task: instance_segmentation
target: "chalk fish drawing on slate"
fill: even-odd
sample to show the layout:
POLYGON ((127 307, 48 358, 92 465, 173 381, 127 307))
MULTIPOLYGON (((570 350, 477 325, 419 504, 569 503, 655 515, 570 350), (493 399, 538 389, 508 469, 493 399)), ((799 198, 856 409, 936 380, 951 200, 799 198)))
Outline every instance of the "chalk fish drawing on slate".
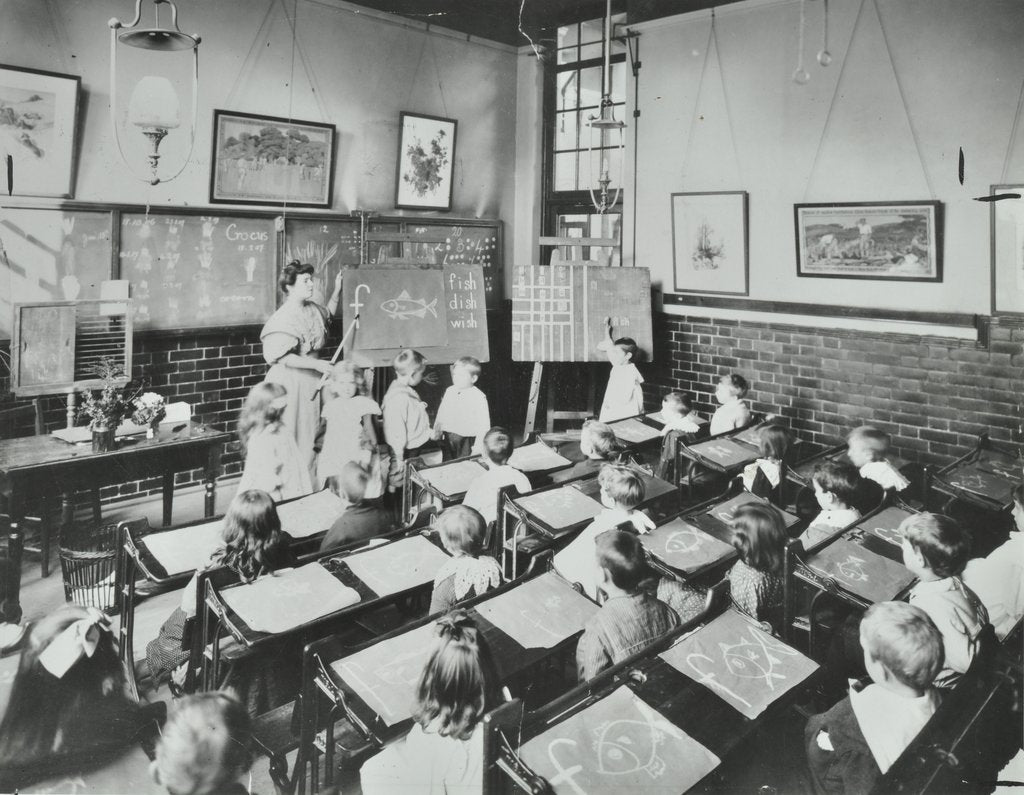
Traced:
POLYGON ((381 303, 380 307, 391 319, 406 320, 412 317, 424 318, 428 311, 436 318, 438 317, 436 309, 437 303, 436 298, 428 304, 425 298, 413 299, 406 289, 395 298, 388 299, 381 303))
POLYGON ((892 599, 915 579, 910 571, 900 564, 874 553, 855 543, 844 538, 840 538, 814 555, 807 561, 807 565, 817 573, 836 580, 838 585, 873 603, 892 599))
POLYGON ((911 515, 910 511, 895 507, 885 509, 856 527, 864 530, 881 539, 898 546, 902 544, 902 534, 898 533, 898 528, 904 519, 911 515))
POLYGON ((659 558, 669 565, 685 573, 691 573, 734 554, 734 547, 725 543, 680 519, 676 519, 640 537, 641 543, 653 555, 659 558))

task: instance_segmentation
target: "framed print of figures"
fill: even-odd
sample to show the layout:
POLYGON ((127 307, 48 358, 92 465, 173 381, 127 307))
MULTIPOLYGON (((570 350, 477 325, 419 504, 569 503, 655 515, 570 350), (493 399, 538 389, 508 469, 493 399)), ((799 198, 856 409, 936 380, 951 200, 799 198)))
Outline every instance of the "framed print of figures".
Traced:
POLYGON ((748 194, 744 192, 694 192, 671 194, 674 271, 674 291, 742 295, 748 295, 748 235, 747 216, 748 194))
POLYGON ((1024 314, 1024 197, 1024 185, 993 185, 991 191, 992 195, 1018 194, 1017 196, 991 202, 992 294, 992 314, 1024 314))
POLYGON ((76 158, 77 119, 80 77, 0 65, 0 189, 4 194, 73 198, 76 158))
POLYGON ((210 202, 258 205, 287 203, 294 206, 329 208, 332 204, 336 129, 335 125, 219 110, 214 110, 213 152, 211 158, 210 202))
POLYGON ((450 210, 452 202, 454 157, 457 122, 451 119, 400 112, 398 164, 396 178, 396 208, 450 210))
POLYGON ((803 277, 935 282, 942 282, 942 246, 941 203, 933 201, 920 202, 799 204, 795 208, 797 255, 797 275, 803 277))

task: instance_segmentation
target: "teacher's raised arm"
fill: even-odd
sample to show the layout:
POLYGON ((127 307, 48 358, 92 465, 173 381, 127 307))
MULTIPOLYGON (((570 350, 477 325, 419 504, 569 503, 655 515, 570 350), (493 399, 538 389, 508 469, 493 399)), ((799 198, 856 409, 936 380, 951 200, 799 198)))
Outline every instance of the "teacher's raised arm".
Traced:
POLYGON ((326 322, 337 308, 341 285, 341 273, 336 280, 335 287, 326 309, 313 301, 313 265, 293 261, 285 265, 279 278, 279 284, 286 297, 284 303, 268 320, 261 332, 264 358, 270 366, 265 381, 281 384, 287 392, 287 405, 281 421, 294 433, 298 447, 311 472, 315 472, 315 455, 313 447, 319 421, 320 401, 313 401, 321 375, 331 373, 331 362, 319 358, 319 352, 325 342, 327 334, 326 322))

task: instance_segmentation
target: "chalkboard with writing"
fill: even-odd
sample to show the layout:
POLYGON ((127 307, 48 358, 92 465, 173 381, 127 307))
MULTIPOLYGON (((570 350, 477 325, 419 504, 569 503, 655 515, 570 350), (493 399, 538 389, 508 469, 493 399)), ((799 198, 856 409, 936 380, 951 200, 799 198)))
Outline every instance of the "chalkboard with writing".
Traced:
POLYGON ((285 222, 282 265, 293 260, 311 264, 315 267, 313 301, 326 307, 338 272, 360 265, 360 225, 358 219, 315 218, 287 218, 285 222))
POLYGON ((274 219, 270 217, 224 217, 194 214, 149 214, 125 212, 121 215, 120 244, 120 278, 130 280, 136 329, 200 328, 264 322, 274 309, 276 288, 276 244, 274 219))
POLYGON ((456 221, 449 220, 444 225, 418 221, 406 223, 406 231, 415 234, 433 234, 444 231, 446 241, 434 243, 419 243, 413 242, 405 244, 404 257, 424 258, 429 255, 439 265, 479 265, 482 269, 485 300, 487 308, 498 308, 502 298, 502 233, 501 222, 495 221, 482 222, 456 221))
POLYGON ((110 279, 112 269, 111 212, 52 208, 5 208, 0 211, 0 338, 10 338, 13 327, 13 304, 100 298, 100 282, 110 279))

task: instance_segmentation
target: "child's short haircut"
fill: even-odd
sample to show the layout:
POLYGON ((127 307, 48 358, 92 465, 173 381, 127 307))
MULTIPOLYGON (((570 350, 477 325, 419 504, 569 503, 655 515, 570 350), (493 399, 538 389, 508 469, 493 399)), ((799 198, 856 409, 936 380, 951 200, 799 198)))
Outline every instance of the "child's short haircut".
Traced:
POLYGON ((177 702, 163 728, 154 765, 160 783, 173 795, 204 795, 225 791, 251 767, 251 720, 248 712, 232 693, 212 691, 191 695, 177 702))
POLYGON ((634 592, 650 574, 641 543, 634 533, 613 529, 600 533, 595 540, 597 561, 600 568, 607 570, 612 581, 616 587, 628 592, 634 592))
POLYGON ((406 376, 424 368, 426 359, 422 354, 415 350, 411 349, 404 349, 397 354, 394 359, 392 365, 396 373, 400 376, 406 376))
POLYGON ((724 375, 719 379, 719 383, 728 386, 731 390, 734 396, 741 398, 745 396, 749 388, 747 380, 743 376, 733 373, 724 375))
POLYGON ((460 366, 466 369, 474 376, 479 376, 482 369, 480 361, 476 358, 471 356, 464 356, 457 359, 452 365, 452 369, 458 366, 460 366))
POLYGON ((929 687, 942 667, 944 659, 944 649, 941 635, 930 618, 922 609, 904 602, 881 602, 873 605, 868 609, 860 625, 860 634, 863 647, 873 659, 879 662, 903 685, 922 691, 929 687))
POLYGON ((581 434, 587 434, 593 451, 602 459, 610 460, 623 451, 623 445, 618 439, 609 425, 595 420, 589 420, 584 423, 581 434))
POLYGON ((782 571, 784 550, 787 540, 785 525, 781 514, 772 506, 762 503, 748 503, 736 509, 732 522, 733 531, 732 544, 737 550, 741 559, 750 567, 763 572, 778 573, 782 571))
POLYGON ((633 471, 625 467, 607 464, 602 466, 598 476, 598 482, 619 507, 629 510, 633 509, 645 499, 645 487, 642 479, 633 471))
POLYGON ((758 430, 759 450, 762 457, 781 461, 785 459, 790 445, 791 437, 788 429, 779 424, 771 423, 763 426, 758 430))
POLYGON ((355 462, 349 460, 342 468, 339 474, 330 476, 326 480, 326 485, 336 494, 343 497, 349 502, 353 504, 360 502, 365 494, 370 475, 367 469, 355 462))
POLYGON ((692 403, 689 396, 685 393, 680 391, 673 391, 666 394, 663 399, 663 405, 673 408, 681 413, 689 413, 692 409, 692 403))
POLYGON ((863 447, 871 453, 872 460, 881 460, 887 452, 890 444, 890 435, 872 426, 865 425, 854 429, 847 437, 848 446, 859 445, 863 447))
POLYGON ((436 521, 435 526, 447 548, 454 552, 459 552, 475 557, 482 553, 486 534, 486 524, 481 514, 473 508, 463 505, 453 505, 442 512, 436 521))
POLYGON ((816 465, 812 474, 812 480, 825 492, 831 493, 839 503, 848 507, 853 507, 861 487, 862 479, 857 469, 852 464, 829 460, 825 460, 816 465))
POLYGON ((638 347, 635 340, 629 337, 621 337, 613 341, 613 345, 619 348, 624 352, 630 355, 631 360, 635 359, 638 351, 638 347))
POLYGON ((941 514, 923 512, 906 517, 897 530, 921 555, 930 571, 940 578, 950 577, 961 573, 969 557, 971 544, 970 534, 957 522, 948 516, 941 514))
POLYGON ((332 380, 337 381, 343 381, 352 380, 355 385, 357 394, 365 394, 365 375, 363 369, 357 366, 351 361, 347 360, 343 360, 334 365, 332 373, 332 380))
POLYGON ((508 461, 514 449, 514 444, 510 434, 504 427, 496 426, 488 430, 483 439, 483 448, 488 459, 494 464, 503 465, 508 461))

